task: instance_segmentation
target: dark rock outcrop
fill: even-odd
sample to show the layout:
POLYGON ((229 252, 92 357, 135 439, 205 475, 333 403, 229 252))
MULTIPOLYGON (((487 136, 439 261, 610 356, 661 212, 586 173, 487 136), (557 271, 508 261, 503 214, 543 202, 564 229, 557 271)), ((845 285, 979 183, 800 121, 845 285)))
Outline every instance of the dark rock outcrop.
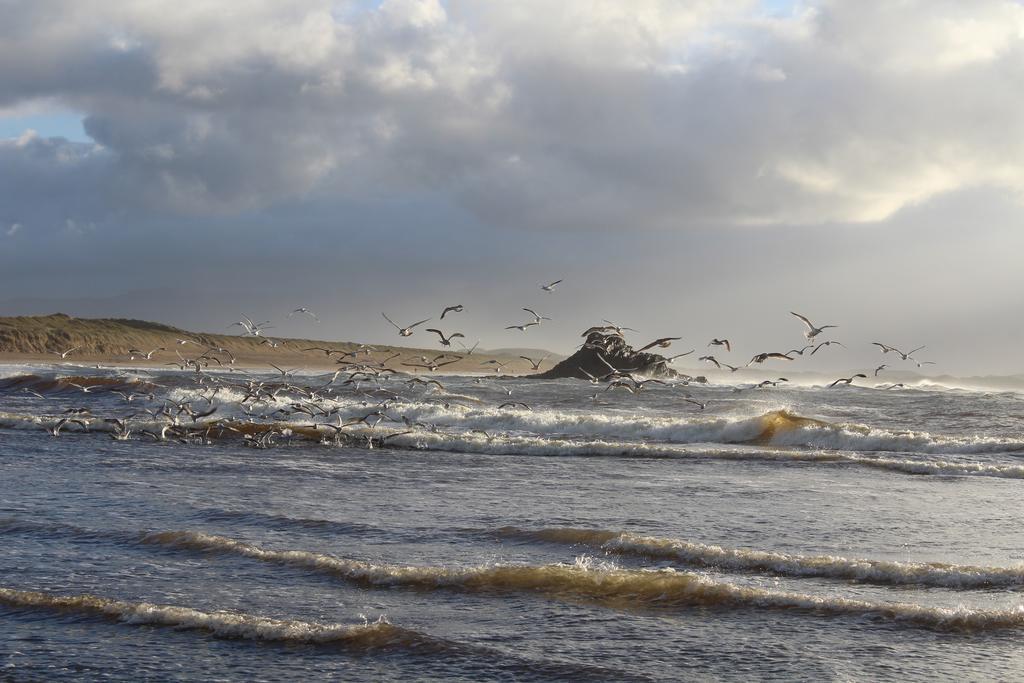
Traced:
POLYGON ((574 378, 587 379, 606 376, 612 371, 609 365, 616 370, 632 372, 636 374, 651 377, 686 378, 668 366, 668 360, 659 354, 636 352, 618 332, 591 330, 587 335, 585 344, 570 357, 560 362, 550 369, 542 373, 530 375, 531 378, 542 379, 574 378))

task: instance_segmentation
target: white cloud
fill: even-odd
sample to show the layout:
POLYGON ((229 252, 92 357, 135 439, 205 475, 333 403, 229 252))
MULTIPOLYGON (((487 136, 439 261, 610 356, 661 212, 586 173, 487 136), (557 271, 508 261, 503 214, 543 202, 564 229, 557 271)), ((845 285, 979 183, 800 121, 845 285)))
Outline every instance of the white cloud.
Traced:
MULTIPOLYGON (((1024 7, 1010 0, 866 2, 821 1, 781 17, 765 18, 755 2, 586 1, 482 3, 459 0, 388 0, 376 8, 314 0, 286 3, 258 0, 232 10, 199 0, 8 3, 0 43, 0 108, 41 101, 58 102, 86 113, 86 130, 102 147, 105 163, 81 165, 82 184, 100 187, 105 212, 137 209, 192 213, 236 212, 315 195, 434 193, 448 197, 494 223, 537 228, 589 225, 675 228, 697 223, 750 224, 876 221, 950 191, 981 186, 1024 192, 1024 94, 1020 88, 1024 7)), ((87 152, 62 147, 47 158, 73 168, 87 152)), ((25 155, 40 148, 22 139, 25 155)))

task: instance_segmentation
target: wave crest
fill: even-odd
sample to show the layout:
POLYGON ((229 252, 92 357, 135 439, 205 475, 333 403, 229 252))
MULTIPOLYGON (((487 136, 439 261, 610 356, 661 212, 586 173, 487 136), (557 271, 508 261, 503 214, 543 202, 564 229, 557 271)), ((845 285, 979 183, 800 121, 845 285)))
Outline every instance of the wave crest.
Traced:
POLYGON ((932 607, 908 603, 891 603, 849 599, 836 596, 820 596, 738 585, 690 572, 682 572, 671 569, 624 569, 582 558, 574 564, 532 565, 489 565, 465 568, 425 567, 378 564, 297 550, 275 551, 228 538, 187 531, 152 533, 143 542, 178 548, 231 553, 265 561, 303 568, 330 575, 363 586, 398 586, 422 590, 450 589, 484 593, 524 592, 571 600, 585 600, 613 608, 628 609, 659 607, 716 607, 791 610, 813 614, 868 617, 909 624, 930 629, 967 631, 1024 628, 1024 605, 1004 610, 932 607))
POLYGON ((919 585, 960 589, 1020 586, 1024 585, 1024 563, 1011 567, 990 567, 937 563, 925 563, 849 558, 839 556, 790 554, 777 552, 724 547, 681 540, 638 535, 626 532, 568 528, 525 530, 514 527, 504 527, 496 531, 498 536, 589 547, 611 553, 657 560, 670 560, 694 566, 768 573, 781 576, 830 578, 893 585, 919 585))
POLYGON ((88 594, 65 596, 33 591, 24 591, 0 587, 0 604, 13 609, 58 611, 108 618, 130 624, 143 624, 204 631, 221 638, 323 644, 335 643, 367 648, 409 645, 417 645, 428 638, 416 632, 394 626, 382 617, 375 622, 358 625, 329 624, 291 620, 280 620, 255 615, 226 611, 206 612, 186 607, 119 601, 88 594))

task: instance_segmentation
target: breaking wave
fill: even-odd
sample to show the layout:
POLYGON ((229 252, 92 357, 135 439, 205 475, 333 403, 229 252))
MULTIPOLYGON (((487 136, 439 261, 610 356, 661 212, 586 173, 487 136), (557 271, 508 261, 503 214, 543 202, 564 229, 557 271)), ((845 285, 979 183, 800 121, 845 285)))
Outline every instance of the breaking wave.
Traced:
POLYGON ((222 638, 320 644, 336 643, 364 648, 415 646, 429 643, 432 639, 416 632, 394 626, 382 617, 375 622, 358 625, 332 624, 291 620, 279 620, 255 615, 226 611, 206 612, 186 607, 119 601, 91 595, 60 596, 42 592, 17 590, 0 587, 0 605, 15 609, 57 611, 107 618, 125 623, 164 626, 182 630, 200 630, 222 638))
POLYGON ((363 587, 403 587, 420 590, 450 589, 480 593, 535 593, 554 598, 584 600, 612 608, 697 607, 752 608, 795 611, 819 615, 861 617, 901 623, 937 630, 970 631, 1024 628, 1024 605, 1008 609, 939 608, 909 603, 893 603, 813 595, 737 585, 698 574, 667 569, 625 569, 580 558, 575 564, 529 565, 488 565, 465 568, 428 567, 378 564, 297 550, 275 551, 224 537, 186 531, 151 533, 143 542, 174 548, 234 554, 266 562, 296 567, 336 577, 363 587))
POLYGON ((963 589, 1020 586, 1024 585, 1024 563, 1011 567, 986 567, 940 563, 922 563, 794 554, 724 547, 680 540, 643 536, 625 532, 568 528, 525 530, 513 527, 497 529, 497 536, 588 547, 611 553, 657 560, 669 560, 693 566, 768 573, 782 576, 831 578, 894 585, 917 585, 963 589))
POLYGON ((45 395, 65 391, 81 392, 81 387, 106 389, 111 391, 119 390, 151 391, 159 386, 138 378, 85 375, 76 375, 56 377, 50 377, 33 374, 22 374, 0 378, 0 391, 7 392, 29 390, 45 395))

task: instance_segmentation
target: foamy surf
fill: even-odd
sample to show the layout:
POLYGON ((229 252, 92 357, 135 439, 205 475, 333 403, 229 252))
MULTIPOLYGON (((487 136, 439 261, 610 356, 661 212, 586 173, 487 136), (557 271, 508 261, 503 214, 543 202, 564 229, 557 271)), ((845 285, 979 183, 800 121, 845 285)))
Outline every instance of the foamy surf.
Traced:
POLYGON ((206 612, 186 607, 114 600, 88 594, 65 596, 33 591, 25 591, 0 587, 0 605, 15 609, 67 612, 83 615, 107 618, 129 624, 163 626, 183 630, 199 630, 221 638, 281 642, 323 644, 340 644, 366 648, 408 645, 412 646, 429 641, 429 637, 391 625, 383 616, 374 622, 352 625, 274 619, 250 614, 222 611, 206 612))
POLYGON ((839 556, 790 554, 777 552, 724 547, 679 540, 638 535, 626 532, 567 528, 525 530, 513 527, 505 527, 496 531, 499 536, 587 547, 615 554, 658 560, 668 560, 701 567, 768 573, 781 576, 830 578, 893 585, 915 585, 964 589, 1019 586, 1024 585, 1024 563, 1009 567, 991 567, 936 563, 925 563, 849 558, 839 556))
POLYGON ((529 565, 488 565, 465 568, 427 567, 370 563, 299 550, 271 550, 229 538, 187 531, 175 531, 149 534, 143 542, 175 548, 229 553, 272 563, 307 569, 366 587, 391 586, 422 590, 450 589, 478 593, 536 593, 552 598, 589 601, 604 606, 621 609, 668 607, 716 607, 791 610, 812 614, 859 617, 897 622, 937 630, 973 631, 1024 628, 1024 605, 1002 610, 933 607, 908 603, 893 603, 851 599, 835 596, 820 596, 743 586, 694 573, 665 569, 630 570, 580 558, 575 564, 529 565))
MULTIPOLYGON (((684 444, 600 440, 511 434, 484 435, 478 432, 448 432, 413 429, 398 435, 395 429, 349 428, 343 432, 347 439, 340 444, 349 447, 373 447, 386 437, 388 446, 414 450, 431 450, 469 454, 599 457, 674 458, 697 460, 755 461, 837 464, 916 475, 971 476, 1024 479, 1024 466, 960 460, 932 459, 924 455, 915 459, 865 455, 829 449, 805 450, 794 444, 786 448, 777 446, 778 423, 760 432, 769 432, 767 437, 734 444, 708 442, 684 444)), ((259 423, 230 420, 220 420, 187 425, 203 431, 203 440, 239 439, 241 435, 258 435, 273 431, 282 435, 281 440, 303 440, 330 443, 330 432, 312 425, 278 422, 259 423)), ((0 412, 0 428, 19 430, 51 429, 60 419, 55 415, 30 415, 0 412)), ((1015 450, 1019 444, 989 441, 983 447, 993 452, 1015 450)), ((88 431, 109 432, 114 429, 100 420, 90 419, 88 431)), ((133 423, 137 429, 159 430, 163 424, 152 420, 133 423)), ((67 427, 66 436, 85 430, 74 423, 67 427)))

